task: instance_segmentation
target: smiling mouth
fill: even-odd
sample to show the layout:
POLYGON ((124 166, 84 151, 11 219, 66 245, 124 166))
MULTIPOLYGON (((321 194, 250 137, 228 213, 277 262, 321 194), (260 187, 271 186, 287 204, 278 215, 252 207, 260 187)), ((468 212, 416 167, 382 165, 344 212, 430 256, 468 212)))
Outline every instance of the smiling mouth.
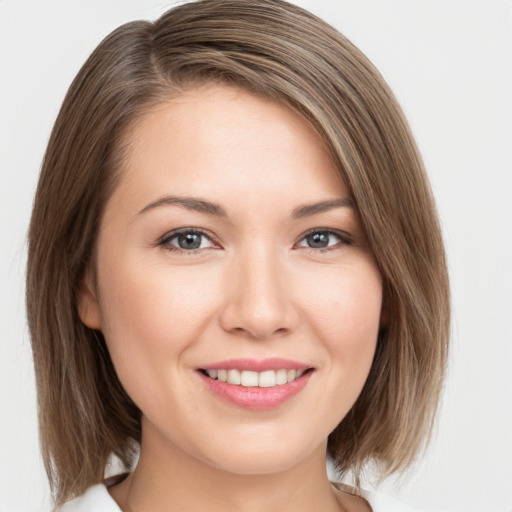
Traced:
POLYGON ((246 370, 230 369, 200 369, 201 373, 213 380, 239 386, 248 387, 270 388, 283 385, 294 382, 305 374, 314 370, 310 368, 305 370, 301 369, 288 369, 268 370, 260 372, 246 370))

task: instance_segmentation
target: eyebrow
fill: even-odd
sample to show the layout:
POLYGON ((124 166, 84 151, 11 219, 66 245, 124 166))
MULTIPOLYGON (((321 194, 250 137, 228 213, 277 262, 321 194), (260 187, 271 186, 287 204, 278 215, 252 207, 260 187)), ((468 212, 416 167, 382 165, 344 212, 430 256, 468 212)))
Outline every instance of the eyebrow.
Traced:
POLYGON ((335 208, 345 207, 354 208, 354 201, 349 197, 343 197, 300 206, 294 209, 292 213, 292 218, 297 219, 315 215, 321 213, 331 210, 335 208))
MULTIPOLYGON (((164 196, 146 205, 135 217, 138 217, 153 209, 164 206, 175 205, 187 209, 210 215, 221 217, 227 217, 227 213, 220 205, 201 199, 190 197, 168 196, 164 196)), ((354 208, 354 203, 352 199, 348 197, 342 197, 299 206, 292 211, 292 219, 298 219, 322 213, 336 208, 345 207, 354 208)))
POLYGON ((221 217, 225 217, 228 215, 221 206, 205 200, 189 197, 165 196, 146 205, 137 215, 137 217, 151 210, 162 206, 175 205, 182 207, 189 210, 193 210, 198 212, 221 217))

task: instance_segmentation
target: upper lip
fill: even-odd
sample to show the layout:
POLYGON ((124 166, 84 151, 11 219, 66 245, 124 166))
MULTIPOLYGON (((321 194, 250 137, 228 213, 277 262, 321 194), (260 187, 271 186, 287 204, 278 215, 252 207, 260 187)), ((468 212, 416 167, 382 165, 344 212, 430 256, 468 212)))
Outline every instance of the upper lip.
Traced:
POLYGON ((310 365, 289 359, 279 358, 257 359, 242 358, 240 359, 232 359, 216 362, 199 367, 198 369, 207 370, 221 369, 228 370, 233 369, 260 372, 271 370, 276 370, 285 369, 290 370, 294 369, 299 370, 305 370, 311 368, 310 365))

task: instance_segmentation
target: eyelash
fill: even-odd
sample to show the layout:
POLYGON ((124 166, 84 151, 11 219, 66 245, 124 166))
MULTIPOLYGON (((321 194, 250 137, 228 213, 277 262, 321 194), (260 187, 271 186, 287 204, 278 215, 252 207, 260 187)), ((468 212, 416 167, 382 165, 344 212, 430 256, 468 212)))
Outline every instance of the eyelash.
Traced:
MULTIPOLYGON (((183 234, 194 234, 204 236, 211 242, 216 245, 220 245, 210 233, 200 228, 183 228, 164 235, 156 245, 163 247, 170 252, 179 252, 191 255, 197 254, 205 249, 211 249, 215 247, 190 249, 191 250, 184 249, 171 245, 170 241, 183 234)), ((320 248, 301 246, 300 247, 305 250, 316 254, 329 252, 340 248, 340 245, 353 245, 353 241, 350 235, 343 231, 334 230, 329 228, 315 228, 304 233, 294 247, 299 243, 303 241, 309 236, 319 233, 333 235, 340 240, 339 242, 331 246, 320 248)))
POLYGON ((194 234, 204 236, 214 244, 216 245, 220 245, 211 234, 204 230, 200 228, 183 228, 171 232, 167 234, 156 244, 163 247, 167 250, 171 252, 178 252, 185 253, 191 255, 198 253, 204 250, 200 248, 187 250, 171 245, 170 241, 182 234, 194 234))
POLYGON ((300 239, 299 243, 306 239, 307 237, 315 234, 316 233, 324 233, 329 235, 333 235, 340 240, 339 242, 331 246, 320 248, 308 247, 300 246, 305 250, 312 253, 324 253, 336 250, 345 245, 353 245, 353 240, 351 236, 347 233, 343 231, 330 229, 331 228, 314 228, 303 234, 300 239))

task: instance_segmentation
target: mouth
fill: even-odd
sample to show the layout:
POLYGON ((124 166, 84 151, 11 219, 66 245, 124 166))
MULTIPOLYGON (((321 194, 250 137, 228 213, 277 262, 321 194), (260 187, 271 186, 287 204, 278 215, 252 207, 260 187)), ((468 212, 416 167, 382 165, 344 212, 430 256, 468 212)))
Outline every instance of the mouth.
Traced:
POLYGON ((226 361, 207 367, 198 368, 198 373, 209 391, 224 401, 243 409, 247 409, 255 411, 272 409, 278 407, 302 391, 307 384, 315 369, 301 363, 279 359, 272 359, 263 361, 249 360, 234 360, 226 361))
POLYGON ((293 382, 302 377, 305 373, 313 371, 313 368, 303 369, 287 369, 284 368, 276 370, 268 370, 259 372, 255 371, 238 369, 200 369, 201 373, 210 379, 238 386, 248 387, 271 388, 277 386, 282 386, 293 382))

